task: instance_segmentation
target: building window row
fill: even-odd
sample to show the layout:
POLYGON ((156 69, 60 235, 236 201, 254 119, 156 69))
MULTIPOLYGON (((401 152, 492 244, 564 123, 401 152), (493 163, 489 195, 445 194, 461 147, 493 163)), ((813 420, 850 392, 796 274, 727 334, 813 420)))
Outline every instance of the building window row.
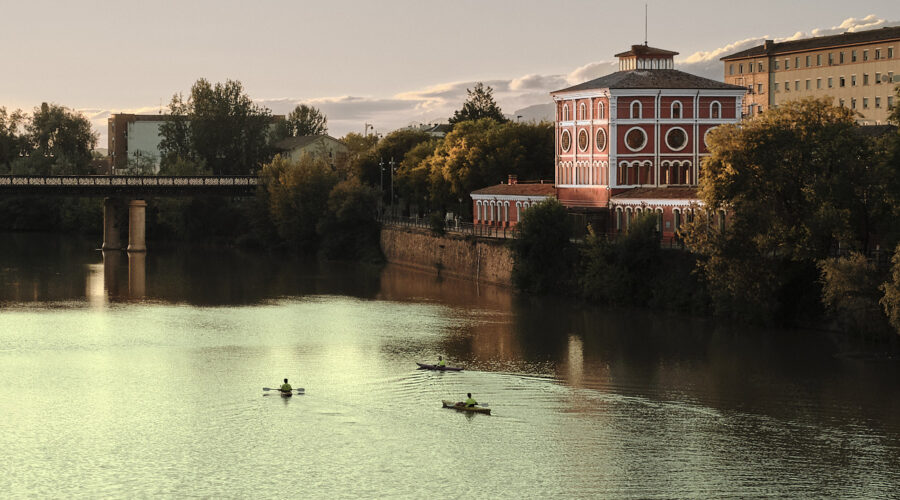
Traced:
MULTIPOLYGON (((808 68, 816 66, 822 66, 822 53, 818 53, 813 60, 813 55, 798 56, 773 60, 773 71, 785 70, 808 68)), ((831 66, 837 64, 845 64, 849 58, 850 63, 861 62, 866 62, 870 60, 870 49, 855 50, 837 52, 837 63, 835 63, 835 52, 828 52, 827 57, 827 64, 831 66)), ((884 48, 876 48, 871 51, 874 60, 894 59, 894 46, 884 48)), ((738 63, 736 67, 733 62, 729 67, 729 74, 734 75, 736 69, 739 74, 744 74, 744 63, 738 63)), ((748 74, 753 72, 753 62, 746 65, 748 74)), ((762 63, 759 62, 758 71, 762 73, 762 63)))

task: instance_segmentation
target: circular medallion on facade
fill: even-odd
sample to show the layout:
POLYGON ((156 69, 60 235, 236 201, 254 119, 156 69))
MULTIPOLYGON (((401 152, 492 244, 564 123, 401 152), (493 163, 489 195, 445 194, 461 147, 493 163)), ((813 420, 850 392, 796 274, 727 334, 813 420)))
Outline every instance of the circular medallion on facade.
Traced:
POLYGON ((644 148, 647 142, 647 136, 645 131, 638 127, 634 127, 626 132, 625 139, 626 146, 632 151, 638 151, 644 148))
POLYGON ((680 151, 687 145, 687 134, 682 128, 676 127, 669 130, 666 135, 666 143, 669 148, 674 151, 680 151))
POLYGON ((599 151, 603 151, 606 149, 607 141, 607 137, 606 133, 604 129, 598 129, 596 136, 596 146, 599 151))
POLYGON ((561 134, 560 143, 561 148, 563 152, 568 152, 570 148, 571 144, 571 138, 568 130, 564 130, 561 134))
POLYGON ((583 128, 578 135, 578 146, 580 151, 586 151, 588 147, 588 134, 583 128))

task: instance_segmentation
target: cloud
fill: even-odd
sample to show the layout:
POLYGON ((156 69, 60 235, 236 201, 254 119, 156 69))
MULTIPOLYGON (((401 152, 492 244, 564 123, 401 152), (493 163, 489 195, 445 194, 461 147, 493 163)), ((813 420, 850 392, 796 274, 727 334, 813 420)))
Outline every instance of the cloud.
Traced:
MULTIPOLYGON (((296 98, 292 97, 257 99, 257 103, 270 109, 275 114, 285 115, 300 103, 316 106, 327 115, 330 134, 340 137, 349 132, 363 132, 364 123, 373 124, 380 134, 415 123, 444 123, 466 98, 467 90, 473 88, 477 81, 455 81, 431 85, 423 88, 404 91, 391 96, 341 96, 296 98)), ((610 74, 619 68, 616 61, 593 61, 580 66, 565 74, 544 74, 532 73, 508 79, 482 80, 484 84, 490 86, 499 105, 510 115, 522 115, 524 119, 552 119, 550 92, 610 74)), ((706 51, 699 51, 675 61, 677 69, 720 81, 724 75, 720 57, 764 43, 765 39, 773 39, 777 42, 899 25, 900 22, 892 22, 870 15, 862 18, 848 18, 836 26, 795 33, 787 37, 778 38, 767 35, 743 39, 706 51)), ((107 118, 112 111, 101 109, 81 109, 101 135, 100 146, 106 146, 107 118)), ((141 114, 158 114, 159 107, 150 107, 114 111, 141 114)))

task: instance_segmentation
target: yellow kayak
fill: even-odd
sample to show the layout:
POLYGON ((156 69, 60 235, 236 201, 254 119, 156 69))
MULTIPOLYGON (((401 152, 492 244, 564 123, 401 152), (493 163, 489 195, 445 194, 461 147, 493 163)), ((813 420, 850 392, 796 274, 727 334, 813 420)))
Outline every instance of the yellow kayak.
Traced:
POLYGON ((447 400, 442 401, 444 408, 450 408, 455 409, 459 411, 463 411, 476 413, 489 414, 491 413, 491 409, 483 407, 478 406, 470 407, 465 406, 465 404, 461 402, 455 402, 447 400))

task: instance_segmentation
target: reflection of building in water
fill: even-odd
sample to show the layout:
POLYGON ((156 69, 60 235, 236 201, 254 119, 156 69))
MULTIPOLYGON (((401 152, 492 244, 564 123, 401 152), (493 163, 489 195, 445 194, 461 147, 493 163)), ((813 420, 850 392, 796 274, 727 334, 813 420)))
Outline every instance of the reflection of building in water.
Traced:
POLYGON ((96 264, 88 264, 87 269, 88 273, 86 278, 85 289, 85 296, 92 307, 100 308, 104 308, 108 302, 107 293, 105 289, 105 274, 106 268, 105 263, 100 263, 96 264))

